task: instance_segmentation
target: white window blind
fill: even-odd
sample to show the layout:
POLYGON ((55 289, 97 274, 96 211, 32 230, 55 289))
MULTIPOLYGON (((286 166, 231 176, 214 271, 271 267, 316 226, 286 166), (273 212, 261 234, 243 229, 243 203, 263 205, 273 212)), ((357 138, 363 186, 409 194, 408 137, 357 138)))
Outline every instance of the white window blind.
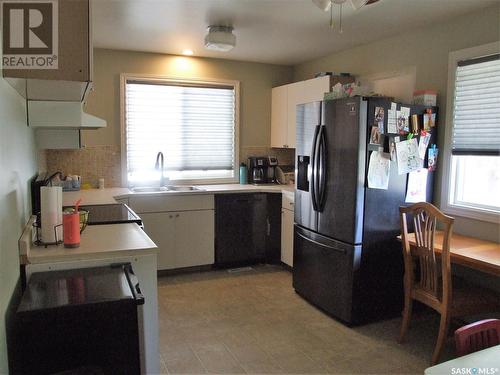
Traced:
POLYGON ((127 157, 127 166, 129 181, 150 176, 154 173, 155 159, 158 152, 163 152, 165 159, 164 174, 172 179, 189 179, 227 177, 232 177, 235 166, 235 90, 233 86, 211 85, 197 85, 166 81, 161 83, 155 82, 127 81, 125 98, 126 102, 125 109, 127 157))
POLYGON ((500 150, 500 56, 499 54, 458 62, 456 71, 452 150, 453 155, 498 155, 500 150))

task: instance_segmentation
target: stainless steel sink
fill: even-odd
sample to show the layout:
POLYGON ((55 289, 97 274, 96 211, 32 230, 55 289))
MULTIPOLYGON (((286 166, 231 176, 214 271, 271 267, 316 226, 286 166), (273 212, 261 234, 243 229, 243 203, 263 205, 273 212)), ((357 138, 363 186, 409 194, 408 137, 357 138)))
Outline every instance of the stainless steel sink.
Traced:
POLYGON ((133 192, 138 193, 142 193, 163 192, 181 192, 200 191, 204 191, 204 189, 199 188, 195 186, 175 185, 168 185, 170 186, 154 187, 135 187, 131 189, 133 192))
POLYGON ((168 190, 167 187, 136 187, 132 188, 132 191, 138 193, 158 192, 164 192, 168 190))
POLYGON ((189 186, 179 185, 173 186, 175 185, 171 185, 166 187, 168 191, 177 191, 181 192, 194 191, 201 191, 204 189, 201 189, 195 186, 189 186))

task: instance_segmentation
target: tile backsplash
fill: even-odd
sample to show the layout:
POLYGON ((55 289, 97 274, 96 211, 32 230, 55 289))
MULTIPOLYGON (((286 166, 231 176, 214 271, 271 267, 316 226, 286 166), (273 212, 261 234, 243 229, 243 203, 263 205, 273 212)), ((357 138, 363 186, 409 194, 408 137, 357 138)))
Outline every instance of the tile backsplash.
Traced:
MULTIPOLYGON (((39 170, 46 170, 51 173, 59 171, 66 175, 72 175, 74 174, 82 176, 82 183, 90 183, 93 187, 97 187, 99 178, 104 178, 106 187, 117 187, 121 186, 121 167, 120 146, 110 145, 103 146, 91 146, 76 150, 47 150, 41 151, 39 160, 43 161, 39 166, 39 170)), ((240 148, 240 162, 247 162, 248 156, 273 156, 277 157, 280 165, 294 165, 295 149, 284 149, 255 146, 250 146, 240 148)))
POLYGON ((91 146, 76 150, 46 150, 45 155, 47 171, 52 172, 60 171, 67 175, 71 175, 75 174, 82 176, 82 183, 90 183, 93 187, 97 187, 99 178, 104 178, 106 187, 119 187, 121 184, 121 169, 120 146, 106 145, 104 146, 91 146))

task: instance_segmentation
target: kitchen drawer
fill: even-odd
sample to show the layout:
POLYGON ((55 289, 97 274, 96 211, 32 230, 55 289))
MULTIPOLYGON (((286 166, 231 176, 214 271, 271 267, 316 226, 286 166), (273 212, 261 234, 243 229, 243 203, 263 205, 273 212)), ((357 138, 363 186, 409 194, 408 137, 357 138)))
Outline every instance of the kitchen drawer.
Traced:
POLYGON ((294 211, 294 192, 289 192, 287 191, 282 193, 282 208, 294 211))
POLYGON ((131 196, 129 199, 129 206, 137 213, 176 211, 207 210, 214 210, 214 195, 197 194, 195 195, 180 195, 170 196, 163 194, 156 196, 131 196))

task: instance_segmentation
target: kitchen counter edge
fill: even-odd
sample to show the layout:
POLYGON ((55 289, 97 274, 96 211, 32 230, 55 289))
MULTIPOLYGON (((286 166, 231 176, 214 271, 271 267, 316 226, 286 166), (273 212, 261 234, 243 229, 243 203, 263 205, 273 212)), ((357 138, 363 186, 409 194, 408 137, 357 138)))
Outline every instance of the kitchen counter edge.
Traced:
POLYGON ((28 223, 19 241, 20 263, 24 265, 57 262, 109 259, 126 256, 138 256, 152 254, 157 254, 158 250, 156 245, 136 223, 99 225, 88 226, 82 234, 81 246, 77 248, 66 248, 62 245, 36 246, 31 244, 32 238, 32 223, 35 217, 32 217, 28 223))
POLYGON ((292 185, 256 185, 223 184, 219 185, 197 185, 197 187, 204 190, 184 191, 179 191, 136 193, 127 188, 115 188, 95 189, 83 190, 71 192, 64 192, 63 197, 63 206, 73 205, 78 199, 82 198, 82 205, 90 205, 111 204, 116 203, 116 200, 129 198, 133 196, 162 196, 167 197, 193 195, 222 194, 241 193, 293 193, 296 188, 292 185))

